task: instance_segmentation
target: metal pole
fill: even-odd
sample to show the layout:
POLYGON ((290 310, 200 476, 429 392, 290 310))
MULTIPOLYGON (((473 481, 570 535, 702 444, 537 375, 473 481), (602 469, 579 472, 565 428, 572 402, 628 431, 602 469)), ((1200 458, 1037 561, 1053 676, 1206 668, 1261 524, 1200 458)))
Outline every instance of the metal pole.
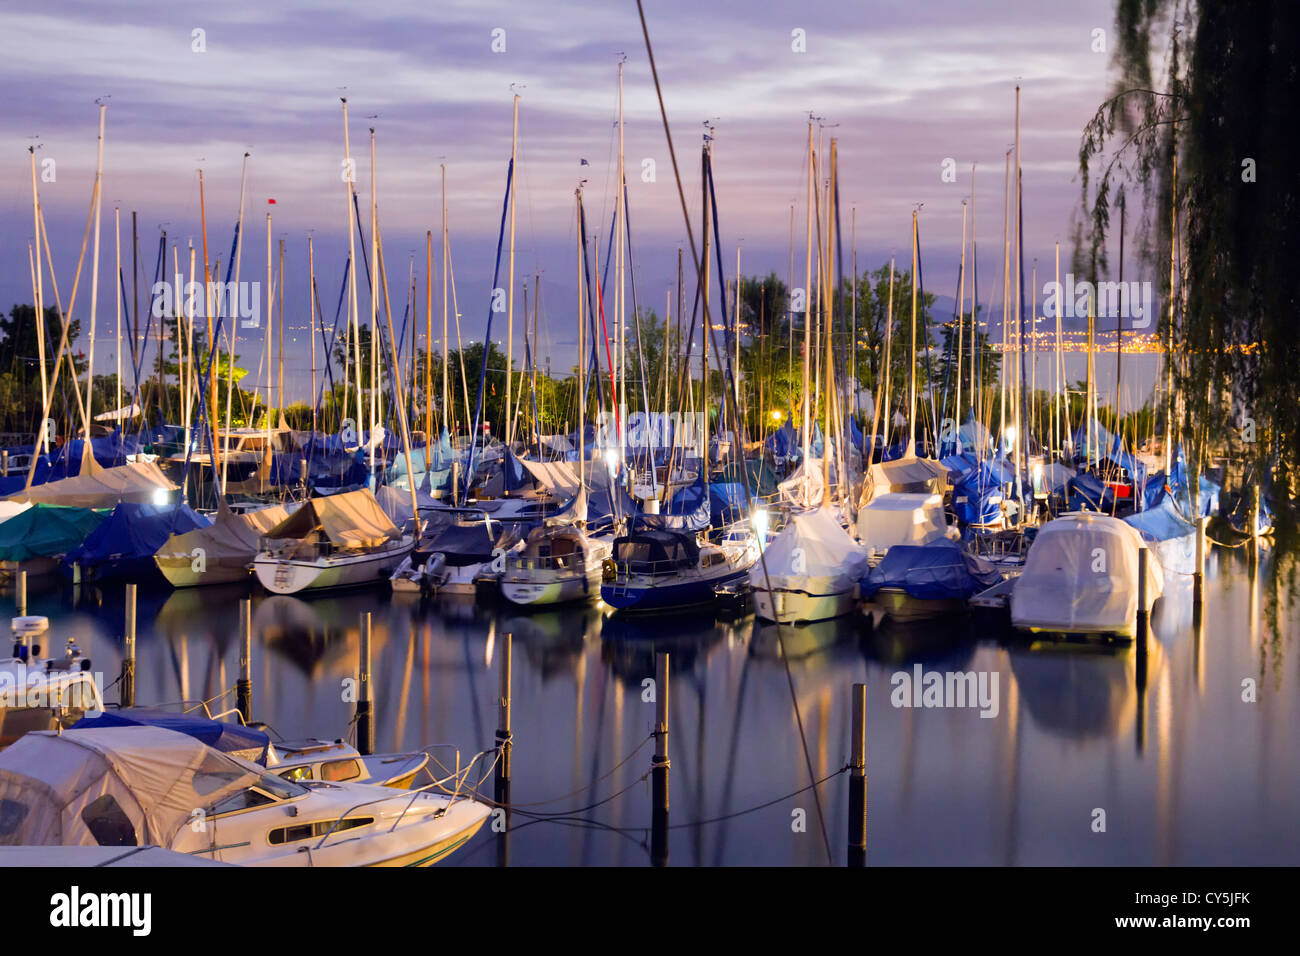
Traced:
POLYGON ((360 673, 358 697, 356 709, 357 729, 357 748, 362 755, 371 755, 374 750, 374 731, 372 719, 372 702, 370 681, 371 675, 371 612, 365 612, 362 617, 360 656, 360 673))
POLYGON ((1144 545, 1138 550, 1138 591, 1135 640, 1139 642, 1139 652, 1143 652, 1145 648, 1145 640, 1147 632, 1148 612, 1147 600, 1148 596, 1147 582, 1149 549, 1144 545))
POLYGON ((1203 583, 1205 559, 1205 529, 1207 518, 1202 516, 1197 519, 1195 546, 1195 561, 1193 606, 1195 615, 1199 617, 1203 602, 1203 583))
POLYGON ((124 707, 135 707, 136 626, 137 622, 136 608, 137 584, 127 584, 125 598, 126 602, 125 615, 125 643, 121 677, 120 705, 124 707))
POLYGON ((856 682, 852 688, 852 732, 851 769, 849 786, 848 867, 864 867, 866 858, 866 832, 867 814, 866 795, 867 785, 865 767, 866 733, 866 684, 856 682))
POLYGON ((241 599, 239 616, 241 633, 240 656, 239 662, 240 672, 236 687, 237 693, 237 708, 246 724, 251 722, 251 704, 252 700, 251 683, 251 598, 241 599))
POLYGON ((508 802, 508 797, 501 797, 503 791, 508 795, 511 772, 510 764, 512 744, 511 721, 511 695, 512 635, 506 632, 499 669, 498 726, 496 733, 496 744, 500 752, 495 777, 496 799, 498 803, 508 802))
POLYGON ((655 748, 652 760, 652 862, 654 866, 665 866, 668 861, 669 775, 670 762, 668 754, 669 676, 669 655, 665 653, 656 654, 656 719, 654 727, 655 748))

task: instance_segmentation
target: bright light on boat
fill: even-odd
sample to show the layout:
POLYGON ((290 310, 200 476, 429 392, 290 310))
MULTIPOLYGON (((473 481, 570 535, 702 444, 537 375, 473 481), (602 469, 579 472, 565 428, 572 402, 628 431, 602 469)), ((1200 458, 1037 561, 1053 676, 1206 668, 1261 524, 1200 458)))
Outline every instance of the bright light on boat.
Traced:
POLYGON ((752 522, 755 533, 759 540, 760 547, 764 546, 770 522, 770 515, 766 509, 758 508, 752 514, 752 522))
POLYGON ((619 465, 619 453, 616 449, 610 448, 605 451, 605 459, 611 475, 616 475, 619 465))
POLYGON ((1014 448, 1015 446, 1017 435, 1017 431, 1014 425, 1007 427, 1005 431, 1005 438, 1008 450, 1014 448))
POLYGON ((168 503, 169 497, 169 492, 164 488, 156 488, 153 494, 153 503, 157 506, 164 506, 168 503))

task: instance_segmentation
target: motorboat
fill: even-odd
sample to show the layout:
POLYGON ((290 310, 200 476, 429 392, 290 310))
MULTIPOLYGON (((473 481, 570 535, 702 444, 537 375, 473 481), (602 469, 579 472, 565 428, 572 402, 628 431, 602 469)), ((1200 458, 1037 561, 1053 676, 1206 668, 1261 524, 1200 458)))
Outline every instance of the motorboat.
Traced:
POLYGON ((0 828, 0 846, 157 846, 217 862, 264 866, 427 866, 446 858, 476 833, 491 812, 488 806, 459 794, 477 760, 448 778, 416 791, 399 791, 373 784, 317 780, 298 782, 284 778, 244 759, 220 752, 185 734, 149 725, 29 733, 0 755, 0 805, 6 809, 0 828))
POLYGON ((727 548, 701 540, 696 532, 670 527, 663 516, 642 516, 635 517, 629 532, 614 539, 612 556, 607 563, 600 595, 605 602, 618 611, 650 611, 681 608, 714 603, 718 588, 744 579, 759 554, 756 540, 743 549, 727 548))
POLYGON ((889 617, 898 622, 907 622, 966 611, 970 597, 998 584, 1004 579, 995 566, 984 559, 967 552, 956 542, 943 539, 924 545, 895 545, 861 581, 862 596, 889 617))
MULTIPOLYGON (((1011 625, 1025 631, 1133 637, 1139 603, 1139 551, 1147 546, 1139 530, 1119 518, 1083 511, 1057 517, 1039 529, 1010 595, 1011 625)), ((1164 574, 1158 556, 1148 549, 1144 611, 1149 612, 1164 590, 1164 574)))
POLYGON ((27 733, 40 730, 56 730, 74 725, 85 713, 97 713, 104 709, 99 685, 90 670, 91 660, 82 656, 75 641, 68 640, 63 657, 42 658, 39 640, 48 630, 48 619, 40 616, 20 616, 12 619, 11 626, 14 636, 13 657, 0 660, 0 748, 8 747, 27 733))

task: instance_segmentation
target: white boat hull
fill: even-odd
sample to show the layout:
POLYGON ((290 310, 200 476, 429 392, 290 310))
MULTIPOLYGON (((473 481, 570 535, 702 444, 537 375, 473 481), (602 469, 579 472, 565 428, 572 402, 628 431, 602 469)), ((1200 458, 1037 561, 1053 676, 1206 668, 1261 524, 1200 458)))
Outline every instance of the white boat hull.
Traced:
POLYGON ((598 566, 582 574, 572 574, 562 577, 522 576, 512 579, 508 576, 501 581, 502 596, 512 603, 523 606, 547 605, 590 600, 600 596, 602 569, 598 566))
POLYGON ((267 590, 277 594, 292 594, 307 590, 319 590, 367 585, 388 579, 394 569, 409 553, 414 543, 411 536, 404 536, 402 540, 382 549, 351 554, 337 554, 310 559, 282 559, 263 553, 254 560, 253 567, 258 579, 267 590))
POLYGON ((755 586, 752 591, 755 613, 761 619, 783 624, 812 622, 831 619, 851 613, 856 606, 858 600, 856 587, 825 594, 811 594, 800 590, 776 588, 770 591, 755 586))

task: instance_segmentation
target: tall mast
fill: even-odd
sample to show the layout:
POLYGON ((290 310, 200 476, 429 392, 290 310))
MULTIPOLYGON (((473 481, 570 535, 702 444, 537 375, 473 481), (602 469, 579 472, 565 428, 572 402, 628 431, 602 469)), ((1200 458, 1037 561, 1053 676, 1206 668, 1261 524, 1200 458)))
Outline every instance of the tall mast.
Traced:
POLYGON ((830 169, 827 193, 826 216, 826 251, 823 270, 823 288, 825 292, 822 305, 825 332, 823 352, 824 361, 825 403, 822 454, 824 499, 828 503, 831 499, 830 476, 830 466, 832 446, 832 408, 836 405, 837 393, 833 379, 833 365, 832 342, 834 290, 834 260, 831 254, 834 242, 835 211, 832 205, 836 193, 837 179, 837 138, 832 137, 830 147, 830 169))
POLYGON ((812 257, 812 234, 815 211, 815 175, 813 163, 813 120, 810 115, 808 130, 806 249, 804 300, 804 326, 801 429, 802 435, 802 463, 806 473, 810 450, 810 385, 809 364, 812 359, 811 335, 812 257))
POLYGON ((1061 315, 1063 292, 1060 285, 1060 245, 1058 240, 1055 245, 1055 313, 1056 355, 1054 365, 1055 370, 1054 383, 1054 444, 1059 456, 1064 448, 1064 438, 1061 429, 1061 415, 1062 393, 1064 388, 1061 315))
POLYGON ((274 323, 273 302, 272 214, 268 209, 266 216, 266 299, 267 326, 265 330, 266 402, 265 415, 265 428, 266 446, 263 453, 263 459, 268 467, 259 469, 261 490, 265 492, 269 467, 272 461, 271 450, 272 350, 272 334, 274 323))
POLYGON ((380 415, 378 406, 380 391, 378 361, 379 335, 378 321, 379 311, 379 254, 377 238, 377 218, 375 148, 375 132, 373 127, 369 128, 370 141, 371 257, 370 281, 371 297, 370 325, 369 430, 369 462, 372 483, 375 483, 376 463, 376 433, 380 415))
MULTIPOLYGON (((577 267, 578 299, 578 354, 579 360, 577 382, 578 426, 576 440, 579 468, 580 490, 585 487, 585 398, 586 366, 584 296, 585 252, 582 224, 582 190, 579 186, 575 191, 576 209, 577 267)), ((585 522, 585 514, 579 518, 585 522)))
POLYGON ((277 331, 277 355, 278 359, 277 406, 279 417, 283 417, 283 411, 285 406, 284 389, 284 334, 285 320, 284 297, 284 261, 285 241, 282 237, 278 242, 278 288, 280 321, 277 331))
POLYGON ((425 430, 426 468, 431 467, 429 452, 433 439, 432 358, 433 333, 432 316, 432 231, 427 229, 426 234, 426 343, 424 397, 425 409, 425 430))
MULTIPOLYGON (((234 278, 239 289, 241 264, 242 260, 243 226, 247 164, 249 154, 245 152, 242 162, 239 215, 236 227, 237 235, 235 247, 234 278)), ((228 353, 227 398, 224 424, 228 435, 230 429, 233 404, 234 363, 233 356, 238 326, 238 322, 232 320, 230 325, 228 353)), ((226 486, 228 437, 222 449, 221 468, 221 495, 225 494, 226 486)))
POLYGON ((623 80, 623 68, 625 57, 621 57, 618 66, 618 174, 616 190, 616 243, 615 250, 617 283, 615 304, 618 363, 618 386, 619 420, 621 427, 619 438, 619 453, 623 454, 626 443, 627 400, 626 391, 626 309, 625 294, 626 228, 625 224, 626 210, 625 202, 623 80))
MULTIPOLYGON (((1120 432, 1122 393, 1122 354, 1123 332, 1123 313, 1120 309, 1116 321, 1116 372, 1114 425, 1116 434, 1120 432)), ((1124 244, 1126 201, 1122 190, 1119 197, 1120 212, 1119 272, 1118 277, 1122 297, 1124 286, 1123 272, 1124 262, 1124 244)))
MULTIPOLYGON (((885 350, 883 378, 883 412, 884 424, 883 429, 885 450, 889 447, 892 434, 892 405, 891 401, 892 355, 892 331, 893 327, 892 312, 894 287, 895 259, 891 255, 885 334, 885 350)), ((874 447, 871 452, 874 456, 874 447)), ((884 457, 882 449, 882 462, 884 457)))
MULTIPOLYGON (((1173 333, 1175 313, 1175 294, 1174 289, 1178 239, 1177 219, 1178 215, 1177 198, 1177 134, 1176 120, 1170 137, 1173 144, 1171 200, 1171 245, 1169 279, 1169 327, 1167 337, 1165 356, 1166 386, 1166 408, 1164 446, 1164 468, 1166 476, 1169 475, 1173 460, 1173 333)), ((1254 534, 1256 529, 1253 524, 1250 532, 1254 534)), ((1252 521, 1256 520, 1252 512, 1252 521)))
POLYGON ((442 364, 442 402, 443 426, 451 435, 451 410, 449 400, 449 363, 448 288, 447 273, 448 261, 447 228, 446 179, 445 164, 440 164, 442 224, 441 231, 442 259, 442 284, 443 314, 441 352, 442 364))
POLYGON ((362 420, 362 402, 360 386, 361 363, 359 339, 359 321, 355 240, 356 224, 356 212, 353 201, 355 174, 355 166, 350 153, 347 110, 347 101, 345 96, 342 100, 345 148, 344 175, 347 203, 349 254, 349 279, 350 301, 349 321, 353 352, 353 363, 356 379, 355 410, 355 429, 359 438, 362 420))
POLYGON ((962 242, 959 269, 959 293, 957 307, 957 339, 956 346, 957 362, 954 415, 954 425, 957 430, 955 448, 960 452, 960 429, 962 424, 961 407, 963 346, 965 299, 964 295, 965 285, 965 263, 967 232, 967 202, 963 200, 963 217, 962 242))
POLYGON ((49 391, 47 379, 45 334, 46 330, 43 296, 43 267, 41 253, 42 234, 40 220, 41 219, 35 160, 35 144, 29 148, 31 167, 35 254, 35 267, 36 327, 42 397, 42 405, 46 402, 49 391))
MULTIPOLYGON (((203 283, 208 345, 210 352, 216 354, 217 344, 214 340, 211 275, 209 265, 206 229, 206 215, 203 171, 199 168, 200 213, 201 219, 201 236, 203 256, 203 283)), ((216 363, 212 361, 207 385, 208 397, 208 416, 211 422, 213 439, 215 443, 217 419, 216 402, 216 363)), ((216 456, 216 449, 211 447, 212 463, 215 468, 216 456)))
MULTIPOLYGON (((99 106, 99 128, 97 150, 97 167, 95 183, 95 217, 93 251, 91 293, 91 317, 87 372, 88 377, 85 401, 85 418, 88 423, 91 419, 92 403, 94 388, 94 365, 97 313, 97 298, 98 284, 102 195, 103 148, 105 123, 106 105, 102 103, 99 106)), ((87 425, 86 439, 88 448, 90 439, 89 424, 87 425)))
MULTIPOLYGON (((315 337, 316 321, 315 298, 314 253, 313 239, 310 233, 308 238, 309 280, 308 294, 309 312, 309 319, 308 336, 311 346, 312 383, 311 388, 312 414, 312 426, 313 438, 317 429, 317 411, 318 407, 317 396, 316 354, 315 337)), ((307 479, 304 474, 304 486, 307 479)))
POLYGON ((701 367, 702 371, 701 409, 703 423, 701 453, 703 478, 707 485, 709 473, 709 379, 708 350, 711 327, 711 316, 709 308, 711 278, 711 267, 709 255, 709 245, 710 199, 708 186, 710 138, 706 138, 702 151, 702 198, 703 208, 702 225, 703 239, 701 248, 703 261, 702 282, 702 293, 703 319, 701 331, 702 345, 701 367))
MULTIPOLYGON (((513 322, 515 227, 515 214, 518 177, 516 168, 517 154, 519 95, 515 93, 513 100, 511 171, 512 184, 509 193, 510 223, 507 292, 507 329, 505 390, 506 394, 505 421, 502 432, 508 449, 512 440, 513 420, 512 409, 513 371, 513 322)), ((490 352, 490 342, 484 342, 485 355, 490 352)))
POLYGON ((976 355, 978 335, 977 241, 975 231, 975 179, 976 165, 972 163, 970 204, 972 264, 975 270, 972 285, 972 292, 970 358, 970 407, 973 415, 978 419, 980 415, 977 394, 980 385, 976 355))
POLYGON ((1016 287, 1015 291, 1018 365, 1019 371, 1019 384, 1018 401, 1015 408, 1017 440, 1015 445, 1016 457, 1017 493, 1021 486, 1021 472, 1029 440, 1025 433, 1028 424, 1023 413, 1027 397, 1025 393, 1025 356, 1024 339, 1022 217, 1022 176, 1020 152, 1020 86, 1016 85, 1015 131, 1015 227, 1015 246, 1016 250, 1015 267, 1016 287))
POLYGON ((1011 151, 1008 150, 1005 157, 1004 194, 1004 272, 1001 331, 1002 357, 999 373, 999 410, 1000 414, 999 435, 999 443, 1005 451, 1006 415, 1006 400, 1007 384, 1010 374, 1008 366, 1008 327, 1010 316, 1010 244, 1009 231, 1010 225, 1011 179, 1011 151))
POLYGON ((905 457, 913 457, 915 449, 915 420, 917 393, 916 388, 916 336, 917 314, 917 281, 919 250, 917 212, 914 208, 912 219, 911 323, 911 336, 909 366, 909 413, 908 417, 909 435, 905 457))
MULTIPOLYGON (((115 206, 114 212, 115 224, 115 270, 113 283, 115 307, 115 345, 116 385, 115 406, 119 411, 122 407, 121 332, 121 308, 122 300, 120 292, 121 261, 120 248, 120 207, 115 206)), ((41 324, 41 317, 38 311, 38 330, 41 324)), ((119 426, 123 420, 119 418, 119 426)), ((41 358, 43 368, 43 354, 41 358)))

